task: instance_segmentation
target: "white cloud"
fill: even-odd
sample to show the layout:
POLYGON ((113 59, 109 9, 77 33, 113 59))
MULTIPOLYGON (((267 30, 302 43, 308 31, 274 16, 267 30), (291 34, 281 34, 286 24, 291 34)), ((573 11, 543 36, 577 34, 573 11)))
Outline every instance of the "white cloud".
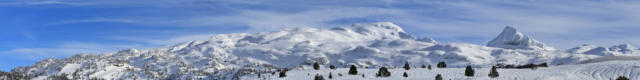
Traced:
POLYGON ((33 1, 25 2, 26 4, 31 5, 57 5, 55 4, 64 5, 73 5, 77 6, 88 5, 96 5, 96 3, 80 2, 66 2, 55 0, 50 0, 46 1, 33 1))
POLYGON ((55 58, 71 56, 72 55, 82 53, 96 54, 108 52, 114 52, 122 49, 133 48, 147 48, 148 46, 140 44, 116 44, 98 43, 76 42, 66 42, 68 43, 63 43, 53 47, 49 47, 29 48, 17 48, 6 51, 0 52, 0 54, 7 55, 11 55, 17 57, 21 57, 26 59, 35 60, 39 60, 43 58, 55 58))
POLYGON ((179 37, 175 37, 163 39, 145 38, 138 37, 136 36, 114 36, 107 38, 109 39, 125 41, 130 41, 143 43, 151 45, 160 46, 166 46, 184 42, 192 41, 197 40, 206 40, 210 38, 215 34, 195 34, 193 35, 184 35, 179 37))
POLYGON ((97 19, 92 19, 76 20, 72 20, 60 21, 47 24, 44 25, 63 25, 68 24, 85 23, 90 23, 101 22, 118 23, 139 23, 140 21, 128 19, 123 19, 107 18, 95 18, 97 19))
MULTIPOLYGON (((622 44, 616 42, 629 42, 637 39, 626 37, 610 37, 606 39, 598 38, 604 36, 625 36, 640 35, 640 32, 629 33, 623 34, 619 33, 593 34, 594 31, 605 31, 617 28, 639 27, 636 21, 640 20, 640 8, 635 1, 519 1, 395 1, 388 0, 378 1, 334 1, 312 2, 282 0, 270 1, 223 1, 189 0, 185 1, 173 0, 162 0, 146 4, 141 2, 123 3, 119 1, 104 2, 120 5, 134 4, 139 5, 149 5, 182 6, 195 7, 199 6, 216 8, 221 7, 230 9, 231 15, 205 14, 161 17, 137 16, 133 17, 129 16, 110 17, 62 21, 51 23, 53 25, 92 22, 110 22, 152 25, 169 25, 177 27, 219 27, 231 24, 248 25, 253 33, 291 27, 330 27, 349 24, 329 24, 325 22, 351 18, 359 18, 372 19, 395 22, 415 35, 433 37, 437 40, 441 39, 474 43, 482 45, 491 38, 495 37, 504 26, 514 26, 526 34, 558 48, 569 48, 576 44, 563 42, 556 39, 577 40, 587 43, 599 43, 603 40, 618 40, 607 44, 622 44), (463 39, 470 37, 482 38, 487 40, 473 40, 463 39), (261 7, 265 9, 243 8, 246 6, 261 7), (373 16, 390 16, 382 19, 373 16)), ((171 43, 156 40, 147 39, 138 41, 146 41, 147 43, 162 44, 171 43)), ((184 40, 193 38, 175 39, 176 40, 184 40)), ((626 33, 631 30, 621 30, 626 33)), ((640 45, 636 42, 632 45, 640 45)))

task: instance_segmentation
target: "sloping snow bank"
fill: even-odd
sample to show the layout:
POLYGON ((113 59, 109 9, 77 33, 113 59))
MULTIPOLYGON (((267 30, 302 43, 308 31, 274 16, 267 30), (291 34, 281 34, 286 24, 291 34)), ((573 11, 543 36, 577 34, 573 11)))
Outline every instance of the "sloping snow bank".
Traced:
MULTIPOLYGON (((586 64, 568 65, 554 66, 546 68, 539 68, 535 70, 529 69, 498 69, 499 77, 495 78, 487 77, 490 70, 488 67, 478 68, 474 68, 475 72, 475 76, 469 77, 464 76, 464 68, 437 68, 432 64, 432 70, 428 70, 424 68, 413 67, 409 70, 405 70, 399 67, 398 68, 390 69, 391 75, 390 77, 382 78, 375 77, 375 73, 379 70, 376 68, 365 69, 363 68, 358 68, 358 75, 347 75, 348 68, 339 68, 335 70, 331 70, 325 67, 320 70, 314 70, 311 68, 294 70, 287 72, 287 77, 279 78, 277 72, 275 75, 267 74, 261 74, 261 79, 276 80, 306 80, 313 79, 316 74, 322 75, 327 80, 329 72, 331 72, 334 80, 429 80, 434 79, 437 74, 442 74, 444 80, 522 80, 608 80, 617 78, 619 76, 625 76, 633 80, 640 80, 640 60, 632 60, 630 61, 608 61, 586 64), (402 77, 402 73, 406 72, 410 77, 402 77), (342 74, 344 76, 338 76, 338 74, 342 74), (366 77, 362 77, 363 73, 366 77)), ((257 75, 249 75, 241 78, 241 80, 246 80, 257 79, 257 75)))

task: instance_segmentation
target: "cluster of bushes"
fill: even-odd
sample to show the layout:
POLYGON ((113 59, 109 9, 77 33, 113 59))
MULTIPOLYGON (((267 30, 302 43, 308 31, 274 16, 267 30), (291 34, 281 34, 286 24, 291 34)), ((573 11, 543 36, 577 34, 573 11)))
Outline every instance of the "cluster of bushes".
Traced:
POLYGON ((522 69, 526 68, 537 69, 537 67, 548 67, 548 65, 545 61, 545 63, 537 64, 538 65, 534 64, 529 64, 517 66, 513 65, 497 64, 498 68, 509 68, 522 69))
POLYGON ((630 80, 630 79, 624 76, 619 76, 619 77, 615 79, 617 80, 630 80))
MULTIPOLYGON (((376 77, 389 77, 391 76, 391 72, 389 71, 387 67, 380 67, 377 73, 376 72, 376 77)), ((470 65, 466 67, 464 75, 469 77, 473 77, 475 75, 475 71, 470 65)), ((492 66, 492 68, 489 74, 488 75, 489 77, 494 78, 499 76, 497 70, 496 66, 492 66)), ((357 68, 355 65, 351 65, 349 70, 348 73, 350 75, 357 75, 358 73, 357 68)), ((437 65, 438 68, 446 68, 446 63, 444 62, 439 62, 437 65)), ((322 75, 316 74, 314 78, 314 80, 324 80, 324 78, 322 75)), ((406 70, 410 70, 411 68, 408 62, 405 62, 404 66, 402 68, 406 70)), ((314 63, 313 66, 313 67, 315 70, 319 70, 320 66, 318 63, 314 63)), ((442 80, 443 78, 441 74, 437 74, 435 78, 437 80, 442 80)), ((426 65, 422 65, 421 68, 428 68, 430 71, 431 69, 431 65, 425 66, 426 65)), ((405 72, 401 75, 404 77, 408 77, 409 75, 405 72)), ((332 73, 329 73, 329 74, 328 78, 331 79, 332 77, 332 73)), ((335 69, 335 66, 331 65, 330 66, 331 69, 335 69)), ((361 76, 364 77, 364 74, 361 76)))
MULTIPOLYGON (((376 72, 376 77, 389 77, 391 76, 391 72, 389 71, 387 67, 380 67, 377 73, 376 72)), ((465 76, 469 76, 470 77, 474 76, 474 72, 475 72, 471 66, 467 66, 465 72, 465 76)), ((358 73, 357 68, 355 65, 351 65, 349 70, 348 73, 350 75, 357 75, 358 73)), ((491 71, 489 75, 487 75, 493 78, 494 78, 498 76, 498 74, 495 66, 493 66, 491 71)), ((317 74, 314 76, 314 80, 324 80, 324 77, 321 75, 317 74)), ((444 62, 439 62, 437 65, 438 68, 446 68, 446 63, 444 62)), ((406 70, 410 70, 411 68, 408 62, 405 62, 404 66, 402 68, 406 70)), ((320 64, 314 62, 313 67, 315 70, 319 70, 320 68, 320 64)), ((439 75, 436 75, 436 80, 441 80, 443 79, 441 74, 437 74, 439 75)), ((426 66, 424 65, 423 65, 419 68, 428 68, 428 70, 431 70, 431 65, 426 66)), ((403 77, 407 77, 409 76, 406 71, 402 75, 403 77)), ((333 78, 332 73, 329 73, 328 78, 331 79, 333 78)), ((335 69, 335 66, 331 65, 330 66, 331 69, 335 69)), ((364 74, 362 75, 363 79, 365 77, 364 74)), ((280 73, 282 74, 280 75, 286 75, 284 74, 280 73)))
MULTIPOLYGON (((498 64, 498 66, 492 66, 490 71, 488 75, 486 75, 492 78, 495 78, 499 76, 499 73, 497 72, 497 68, 515 68, 519 69, 524 68, 548 67, 547 63, 542 63, 537 65, 533 64, 522 65, 520 66, 506 65, 498 64)), ((376 77, 389 77, 391 76, 391 72, 389 71, 387 67, 380 67, 377 73, 376 72, 376 77)), ((468 65, 469 66, 466 66, 464 75, 468 77, 472 77, 475 76, 475 71, 472 66, 468 65)), ((349 75, 357 75, 358 73, 357 68, 355 65, 351 65, 348 72, 349 75)), ((286 77, 286 73, 288 70, 284 69, 286 70, 279 70, 280 74, 279 73, 279 77, 286 77)), ((439 62, 437 65, 438 68, 446 68, 446 63, 444 62, 439 62)), ((314 80, 324 80, 324 78, 322 75, 316 74, 314 78, 314 80)), ((313 63, 313 67, 315 70, 319 70, 321 66, 317 63, 313 63)), ((411 69, 410 65, 406 62, 403 67, 405 70, 409 70, 411 69)), ((630 79, 624 76, 620 76, 615 79, 617 80, 628 80, 630 79)), ((437 74, 435 77, 436 80, 443 80, 442 74, 437 74)), ((431 65, 427 66, 423 65, 419 67, 422 68, 426 68, 431 69, 431 65)), ((407 77, 409 76, 406 71, 402 74, 403 77, 407 77)), ((333 78, 331 71, 328 75, 329 80, 333 78)), ((0 72, 0 76, 7 76, 8 73, 4 73, 0 72)), ((329 69, 336 69, 335 65, 330 65, 329 69)), ((58 79, 58 78, 62 79, 62 77, 54 76, 49 78, 58 79)), ((363 73, 362 75, 363 79, 365 76, 363 73)), ((342 76, 342 73, 337 75, 342 76)))

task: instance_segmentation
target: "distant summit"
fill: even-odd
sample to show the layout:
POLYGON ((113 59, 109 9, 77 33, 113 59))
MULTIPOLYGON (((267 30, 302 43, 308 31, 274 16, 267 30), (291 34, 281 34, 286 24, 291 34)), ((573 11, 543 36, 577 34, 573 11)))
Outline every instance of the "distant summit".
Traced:
POLYGON ((546 46, 542 43, 536 40, 525 35, 518 31, 514 28, 510 26, 506 26, 502 32, 495 38, 488 43, 487 46, 491 47, 495 47, 509 49, 516 49, 535 50, 556 50, 551 47, 546 46))
POLYGON ((634 47, 629 44, 625 44, 615 45, 608 48, 607 47, 603 47, 587 44, 567 50, 567 52, 572 53, 587 54, 591 55, 608 56, 631 56, 640 54, 640 50, 634 47))

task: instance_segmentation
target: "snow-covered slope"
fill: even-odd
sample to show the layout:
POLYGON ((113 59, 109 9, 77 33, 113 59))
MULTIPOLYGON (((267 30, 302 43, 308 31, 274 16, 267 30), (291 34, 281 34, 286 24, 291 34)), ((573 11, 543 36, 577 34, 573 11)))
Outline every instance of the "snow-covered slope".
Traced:
POLYGON ((567 52, 571 53, 586 54, 604 56, 640 56, 640 49, 638 49, 634 47, 629 44, 614 45, 614 46, 608 48, 604 47, 595 46, 595 45, 586 44, 584 45, 567 50, 567 52))
MULTIPOLYGON (((438 62, 446 62, 451 67, 461 67, 471 64, 481 66, 486 66, 500 64, 518 65, 547 63, 551 65, 568 64, 576 64, 582 61, 609 55, 585 54, 579 53, 587 50, 569 52, 565 51, 557 51, 518 32, 513 27, 508 27, 494 40, 490 43, 493 47, 462 43, 438 43, 430 38, 415 38, 407 33, 399 26, 389 22, 355 24, 349 27, 339 27, 327 29, 307 28, 293 28, 270 32, 265 32, 250 34, 241 33, 231 34, 220 34, 212 36, 210 40, 200 41, 192 41, 161 48, 154 48, 141 50, 133 49, 128 49, 117 52, 96 55, 88 54, 80 54, 64 59, 49 59, 38 62, 34 65, 15 68, 11 73, 26 75, 31 78, 42 79, 52 76, 68 75, 64 77, 75 79, 89 79, 93 78, 110 79, 238 79, 243 76, 260 73, 269 73, 284 69, 294 69, 314 63, 344 67, 351 65, 363 67, 397 66, 407 62, 414 64, 434 64, 438 62)), ((629 47, 622 46, 607 50, 626 52, 625 54, 637 54, 637 50, 633 50, 629 47)))
MULTIPOLYGON (((522 80, 614 80, 620 76, 628 77, 631 80, 640 80, 640 60, 632 60, 630 61, 611 61, 600 63, 569 65, 564 65, 545 68, 537 68, 536 70, 528 69, 497 69, 499 76, 495 78, 487 77, 490 71, 490 67, 474 67, 475 75, 471 77, 464 75, 465 68, 433 68, 430 70, 423 68, 414 68, 407 70, 400 68, 388 69, 391 73, 391 77, 376 77, 375 75, 379 68, 371 68, 367 69, 361 68, 357 69, 359 75, 347 75, 349 68, 339 68, 335 70, 332 70, 324 68, 319 70, 307 69, 295 69, 287 72, 287 77, 282 78, 278 77, 278 74, 274 75, 268 74, 261 74, 261 79, 276 80, 300 80, 313 79, 316 74, 322 75, 324 79, 327 79, 330 72, 333 80, 430 80, 435 79, 436 74, 441 74, 444 80, 522 80), (402 75, 405 71, 408 75, 408 77, 403 77, 402 75), (342 73, 342 76, 337 75, 342 73)), ((256 74, 242 77, 242 79, 258 79, 256 74)))
POLYGON ((487 46, 492 47, 504 48, 509 49, 517 49, 536 50, 554 50, 552 47, 546 46, 542 43, 536 40, 525 35, 518 31, 514 28, 510 26, 508 26, 503 29, 503 30, 499 35, 488 43, 487 46))

